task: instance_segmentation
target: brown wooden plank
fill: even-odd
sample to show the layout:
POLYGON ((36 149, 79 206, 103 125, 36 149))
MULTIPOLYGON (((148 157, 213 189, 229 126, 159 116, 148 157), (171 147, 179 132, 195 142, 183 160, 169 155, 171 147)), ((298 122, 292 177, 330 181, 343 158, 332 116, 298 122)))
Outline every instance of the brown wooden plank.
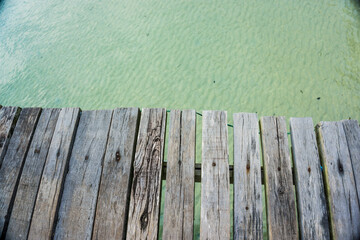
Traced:
POLYGON ((355 180, 358 197, 358 198, 360 202, 360 129, 359 124, 357 120, 343 120, 342 122, 346 137, 350 156, 353 169, 353 172, 355 180))
POLYGON ((43 169, 51 141, 59 114, 60 109, 44 109, 41 114, 26 158, 16 195, 6 235, 6 239, 25 239, 28 234, 28 230, 30 226, 31 218, 43 169))
POLYGON ((166 109, 143 109, 139 128, 134 165, 134 174, 130 199, 129 214, 127 232, 127 239, 157 239, 158 232, 161 186, 161 177, 163 157, 166 120, 166 109))
POLYGON ((194 189, 195 185, 194 181, 195 169, 195 154, 196 114, 194 110, 186 110, 182 111, 178 110, 171 110, 170 122, 169 143, 168 147, 166 188, 164 212, 163 239, 193 239, 194 202, 194 189))
POLYGON ((137 134, 138 122, 140 116, 138 108, 124 108, 120 109, 115 109, 113 114, 106 151, 104 159, 104 165, 101 178, 98 197, 93 234, 93 239, 120 239, 125 238, 126 232, 126 221, 128 213, 128 209, 130 193, 132 165, 135 153, 135 143, 137 134))
POLYGON ((8 222, 10 216, 15 195, 18 183, 24 162, 36 125, 41 109, 39 108, 24 108, 21 112, 9 144, 0 169, 0 234, 3 238, 5 235, 8 222))
POLYGON ((100 110, 96 111, 84 111, 81 116, 69 164, 69 171, 65 179, 64 188, 60 204, 58 221, 56 227, 54 239, 69 239, 73 238, 80 239, 90 239, 92 234, 98 191, 102 170, 102 165, 105 152, 112 115, 112 110, 100 110))
POLYGON ((333 239, 360 239, 360 209, 351 160, 347 142, 343 126, 341 122, 321 122, 317 127, 318 137, 318 141, 323 168, 324 168, 325 184, 330 212, 331 231, 333 239))
POLYGON ((76 108, 63 108, 60 112, 50 145, 42 175, 31 222, 28 237, 31 239, 48 239, 52 237, 52 234, 59 204, 59 200, 61 197, 63 182, 68 166, 68 161, 71 151, 73 141, 80 113, 80 109, 76 108))
POLYGON ((260 152, 259 125, 257 115, 254 113, 238 113, 234 115, 234 239, 263 239, 262 220, 262 202, 261 169, 260 152))
POLYGON ((5 155, 7 149, 11 134, 11 131, 14 126, 16 122, 16 117, 19 113, 20 112, 20 108, 16 107, 2 107, 0 110, 0 167, 1 167, 3 159, 5 155))
POLYGON ((295 179, 299 219, 299 227, 301 239, 330 239, 330 230, 324 185, 320 164, 319 156, 313 122, 311 118, 290 118, 290 123, 293 159, 294 161, 295 179))
POLYGON ((266 196, 267 198, 267 218, 269 239, 298 239, 298 231, 296 215, 295 199, 292 179, 291 166, 288 143, 286 124, 285 117, 262 117, 260 121, 264 167, 266 196))
POLYGON ((228 136, 227 123, 227 113, 223 111, 203 111, 202 142, 202 176, 201 199, 200 239, 230 239, 230 192, 228 154, 228 149, 227 140, 228 136))

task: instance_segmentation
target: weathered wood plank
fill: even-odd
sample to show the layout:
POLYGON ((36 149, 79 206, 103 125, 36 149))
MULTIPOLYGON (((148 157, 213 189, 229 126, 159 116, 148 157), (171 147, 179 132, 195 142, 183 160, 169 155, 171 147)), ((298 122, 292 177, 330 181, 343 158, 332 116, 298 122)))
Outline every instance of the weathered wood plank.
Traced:
POLYGON ((323 168, 324 168, 325 184, 330 212, 331 232, 334 239, 360 239, 360 208, 356 190, 355 182, 352 165, 344 129, 341 122, 321 122, 317 127, 318 141, 323 168))
POLYGON ((31 239, 51 239, 53 231, 62 190, 63 182, 68 166, 68 160, 70 155, 80 113, 80 109, 76 108, 63 108, 60 112, 50 145, 42 175, 31 222, 28 237, 31 239))
POLYGON ((135 156, 134 167, 134 174, 130 199, 129 215, 128 220, 127 235, 127 239, 157 239, 159 218, 161 186, 161 179, 164 145, 166 121, 166 109, 143 109, 140 124, 135 156))
POLYGON ((31 218, 36 199, 38 189, 43 169, 55 128, 57 120, 59 115, 60 109, 44 109, 41 114, 26 158, 16 195, 6 235, 6 239, 25 239, 28 234, 28 230, 30 226, 31 218))
POLYGON ((11 131, 12 127, 14 126, 16 121, 16 117, 19 113, 20 112, 20 108, 16 107, 2 107, 0 110, 0 167, 1 167, 3 159, 5 155, 8 145, 10 139, 11 131))
POLYGON ((291 166, 288 143, 286 124, 285 117, 262 117, 260 121, 263 156, 264 165, 265 185, 267 201, 267 216, 269 239, 298 239, 298 231, 296 215, 295 199, 292 179, 291 166))
POLYGON ((230 192, 228 154, 228 149, 227 140, 228 136, 227 123, 227 113, 223 111, 204 111, 203 114, 202 139, 202 176, 201 199, 200 239, 230 239, 230 192))
POLYGON ((72 238, 81 239, 91 239, 98 192, 102 169, 102 165, 105 152, 112 115, 112 110, 99 110, 97 111, 84 111, 81 116, 69 164, 69 171, 65 179, 64 188, 60 204, 58 221, 56 227, 54 239, 68 239, 72 238))
POLYGON ((257 115, 254 113, 238 113, 234 115, 234 239, 263 239, 262 223, 262 202, 261 169, 260 152, 259 129, 259 125, 257 115))
POLYGON ((39 108, 24 108, 21 112, 12 136, 11 138, 0 169, 0 234, 3 238, 5 235, 7 226, 11 211, 18 183, 20 177, 24 162, 36 125, 41 109, 39 108))
POLYGON ((290 118, 290 123, 293 158, 294 162, 295 180, 299 218, 299 226, 301 239, 330 239, 330 228, 324 187, 319 156, 313 122, 311 118, 290 118))
POLYGON ((140 119, 139 108, 123 108, 121 109, 115 109, 113 114, 105 156, 103 170, 101 178, 97 203, 93 235, 93 239, 121 239, 125 238, 126 232, 126 219, 128 215, 128 207, 130 194, 132 165, 135 153, 135 143, 137 134, 138 120, 140 119))
POLYGON ((182 111, 178 110, 171 110, 170 122, 169 143, 168 147, 166 188, 164 212, 163 239, 193 239, 194 201, 194 189, 195 185, 194 180, 195 172, 195 150, 196 118, 196 114, 194 110, 186 110, 182 111))
POLYGON ((359 124, 357 120, 343 120, 342 122, 346 137, 349 151, 352 164, 355 181, 357 190, 358 198, 359 202, 360 200, 360 129, 359 124))

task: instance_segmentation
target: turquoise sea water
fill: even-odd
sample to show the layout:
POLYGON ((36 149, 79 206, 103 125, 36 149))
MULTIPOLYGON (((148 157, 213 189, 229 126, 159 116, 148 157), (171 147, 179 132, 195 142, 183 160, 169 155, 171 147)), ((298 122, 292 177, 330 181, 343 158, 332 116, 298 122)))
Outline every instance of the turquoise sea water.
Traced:
MULTIPOLYGON (((287 0, 251 1, 191 1, 125 0, 121 1, 79 0, 48 1, 42 0, 0 0, 0 104, 7 105, 54 107, 67 107, 76 106, 85 109, 105 109, 125 106, 148 107, 164 107, 170 109, 219 109, 228 111, 228 122, 232 123, 232 112, 257 112, 259 116, 268 115, 282 115, 288 117, 312 116, 315 124, 321 120, 338 120, 348 118, 360 119, 360 3, 356 0, 314 0, 292 1, 287 0)), ((197 162, 201 162, 201 117, 198 121, 197 162)), ((198 236, 200 205, 197 201, 195 235, 198 236)), ((232 161, 232 129, 229 128, 230 161, 232 161)), ((197 200, 200 192, 201 185, 197 184, 197 200)))

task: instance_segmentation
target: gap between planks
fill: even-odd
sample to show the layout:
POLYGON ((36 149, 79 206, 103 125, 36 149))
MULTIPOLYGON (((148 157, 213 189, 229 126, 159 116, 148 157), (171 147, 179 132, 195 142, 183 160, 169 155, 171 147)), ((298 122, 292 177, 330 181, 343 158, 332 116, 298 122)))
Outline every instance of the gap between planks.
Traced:
MULTIPOLYGON (((201 182, 201 163, 196 163, 195 166, 195 182, 201 182)), ((166 180, 167 168, 167 161, 164 161, 163 163, 162 176, 162 180, 166 180)), ((230 184, 233 184, 233 179, 234 167, 233 165, 229 165, 230 180, 230 184)), ((264 170, 262 165, 261 167, 261 180, 263 186, 264 184, 264 170)), ((293 167, 291 167, 293 179, 293 185, 295 181, 295 179, 294 171, 293 167)))

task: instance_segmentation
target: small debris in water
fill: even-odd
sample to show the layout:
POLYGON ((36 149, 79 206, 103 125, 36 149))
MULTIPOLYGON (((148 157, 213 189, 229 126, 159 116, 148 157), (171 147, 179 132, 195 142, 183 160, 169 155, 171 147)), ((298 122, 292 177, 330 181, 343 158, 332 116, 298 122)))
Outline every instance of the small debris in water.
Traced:
POLYGON ((300 91, 303 95, 303 91, 301 90, 300 91))
POLYGON ((320 97, 318 97, 317 100, 320 100, 320 97))
POLYGON ((149 36, 149 33, 145 34, 148 36, 149 36))
POLYGON ((215 83, 215 81, 212 82, 215 83))

